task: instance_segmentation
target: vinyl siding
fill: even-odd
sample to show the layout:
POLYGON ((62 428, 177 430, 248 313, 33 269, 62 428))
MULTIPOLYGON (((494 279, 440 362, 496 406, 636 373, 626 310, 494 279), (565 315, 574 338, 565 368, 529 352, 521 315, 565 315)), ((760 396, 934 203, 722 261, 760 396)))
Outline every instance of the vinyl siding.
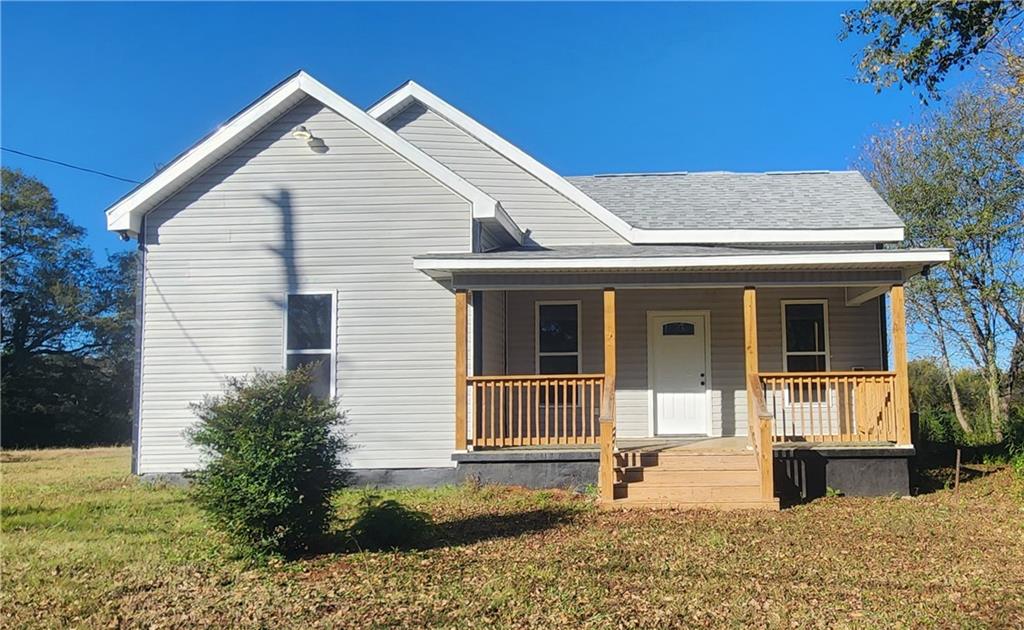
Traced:
POLYGON ((498 291, 483 292, 483 299, 482 334, 481 338, 482 350, 482 375, 499 375, 505 373, 505 328, 506 324, 505 303, 505 293, 498 291))
POLYGON ((347 457, 354 468, 406 468, 452 466, 454 311, 451 291, 412 268, 411 256, 429 250, 464 251, 470 247, 470 204, 318 102, 307 98, 148 215, 145 224, 146 262, 139 459, 139 473, 176 472, 195 466, 200 459, 181 434, 194 421, 188 403, 221 391, 224 377, 283 369, 284 301, 287 292, 337 292, 337 392, 348 419, 346 430, 355 449, 347 457), (295 125, 305 125, 329 147, 327 153, 317 154, 289 134, 295 125))
MULTIPOLYGON (((697 290, 693 289, 639 289, 617 291, 617 334, 618 383, 617 396, 617 429, 620 437, 645 437, 650 435, 650 419, 647 368, 647 312, 677 310, 710 311, 709 325, 711 337, 712 435, 747 435, 742 302, 742 289, 697 290)), ((758 325, 760 366, 763 371, 780 371, 782 362, 781 299, 826 298, 829 302, 829 332, 832 370, 847 370, 855 367, 881 369, 882 357, 878 301, 872 300, 859 307, 846 307, 842 287, 811 289, 758 289, 758 325)), ((603 326, 601 291, 508 291, 508 340, 509 374, 534 374, 535 362, 535 302, 553 300, 582 301, 582 329, 583 371, 591 373, 603 372, 603 326)))
POLYGON ((622 238, 587 212, 460 128, 419 103, 413 103, 386 122, 388 125, 406 139, 499 201, 515 222, 525 230, 530 230, 529 239, 543 245, 625 243, 622 238))

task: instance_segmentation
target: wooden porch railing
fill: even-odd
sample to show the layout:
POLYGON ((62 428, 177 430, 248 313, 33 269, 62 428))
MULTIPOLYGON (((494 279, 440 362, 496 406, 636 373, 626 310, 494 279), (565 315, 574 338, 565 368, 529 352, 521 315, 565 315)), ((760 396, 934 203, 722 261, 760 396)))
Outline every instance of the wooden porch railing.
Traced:
POLYGON ((472 400, 474 405, 473 430, 469 443, 477 447, 498 447, 544 445, 592 444, 599 442, 601 405, 605 378, 603 374, 584 374, 580 375, 547 375, 475 376, 467 378, 472 389, 472 400))
POLYGON ((755 420, 750 423, 749 433, 755 454, 760 480, 762 501, 773 501, 774 494, 773 452, 772 443, 772 416, 767 409, 764 403, 765 398, 760 379, 755 375, 750 375, 747 395, 753 399, 750 408, 754 411, 755 420))
POLYGON ((797 441, 818 442, 898 442, 900 417, 897 406, 896 373, 889 371, 853 371, 847 372, 790 373, 760 373, 758 384, 763 391, 762 399, 769 415, 773 420, 773 439, 777 442, 797 441))

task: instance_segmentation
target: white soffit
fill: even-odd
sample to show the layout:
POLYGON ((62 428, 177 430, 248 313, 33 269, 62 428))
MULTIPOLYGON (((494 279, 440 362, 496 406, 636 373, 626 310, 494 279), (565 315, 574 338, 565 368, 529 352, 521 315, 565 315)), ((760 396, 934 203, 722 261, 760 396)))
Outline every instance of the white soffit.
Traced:
POLYGON ((631 243, 638 244, 720 244, 785 242, 792 243, 896 242, 904 239, 904 231, 902 227, 827 230, 817 229, 777 229, 773 230, 751 229, 740 230, 722 229, 649 230, 633 227, 574 186, 562 177, 492 131, 414 81, 408 81, 383 98, 368 110, 371 116, 384 123, 416 100, 465 131, 589 213, 595 218, 631 243))
POLYGON ((383 124, 306 73, 300 71, 276 87, 177 158, 173 162, 112 205, 106 212, 108 230, 137 234, 141 226, 142 216, 253 136, 281 114, 307 96, 317 100, 354 124, 373 138, 460 196, 471 202, 474 219, 499 224, 518 244, 523 242, 523 233, 497 201, 401 137, 383 124))

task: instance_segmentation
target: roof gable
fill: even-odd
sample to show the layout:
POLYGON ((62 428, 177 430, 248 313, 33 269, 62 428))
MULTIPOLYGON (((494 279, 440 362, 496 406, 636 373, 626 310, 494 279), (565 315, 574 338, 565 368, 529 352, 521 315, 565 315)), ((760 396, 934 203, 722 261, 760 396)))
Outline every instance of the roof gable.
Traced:
POLYGON ((241 112, 177 157, 169 164, 112 205, 106 212, 108 229, 129 234, 138 234, 143 216, 195 178, 253 137, 270 123, 306 97, 315 99, 345 118, 371 137, 396 153, 472 204, 474 220, 501 227, 515 242, 522 243, 523 233, 508 216, 497 201, 453 172, 303 71, 299 71, 262 96, 241 112))
MULTIPOLYGON (((810 200, 805 193, 803 202, 785 210, 775 223, 770 222, 778 209, 776 201, 756 210, 759 200, 747 192, 746 206, 727 205, 720 200, 716 213, 722 220, 716 225, 710 206, 696 207, 701 198, 693 198, 689 212, 669 212, 650 201, 659 196, 656 191, 643 186, 618 186, 593 181, 602 177, 562 177, 498 135, 417 83, 409 81, 391 92, 367 111, 378 120, 386 121, 402 112, 412 103, 418 102, 467 132, 589 213, 629 242, 636 244, 688 244, 893 242, 903 240, 903 224, 859 174, 853 174, 864 186, 850 180, 821 196, 822 202, 842 201, 834 207, 818 207, 822 218, 842 218, 838 223, 806 221, 810 200)), ((715 197, 716 191, 703 191, 705 199, 715 197)), ((758 174, 767 178, 773 174, 758 174)))
POLYGON ((386 125, 476 186, 497 199, 520 226, 529 226, 528 240, 535 243, 548 244, 569 244, 625 243, 625 239, 582 208, 453 122, 418 101, 414 101, 384 121, 386 125))

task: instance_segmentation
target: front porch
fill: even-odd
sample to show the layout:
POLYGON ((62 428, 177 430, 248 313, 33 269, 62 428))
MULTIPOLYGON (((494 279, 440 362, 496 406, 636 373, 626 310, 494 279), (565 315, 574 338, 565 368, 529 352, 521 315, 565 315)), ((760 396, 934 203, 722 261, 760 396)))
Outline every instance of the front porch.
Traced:
POLYGON ((455 304, 455 460, 515 449, 589 446, 598 452, 597 484, 603 501, 620 506, 623 487, 627 498, 705 506, 728 502, 699 497, 690 487, 721 487, 730 476, 743 490, 731 501, 773 506, 781 489, 776 472, 786 472, 797 486, 810 465, 836 457, 882 459, 890 453, 903 462, 903 476, 886 493, 908 494, 907 459, 911 454, 904 288, 906 280, 950 258, 946 250, 894 249, 862 244, 834 250, 821 243, 770 247, 673 245, 527 246, 483 252, 425 254, 415 258, 416 267, 453 289, 455 304), (699 473, 666 475, 655 484, 646 468, 639 482, 625 440, 678 438, 742 438, 731 460, 716 462, 711 453, 678 453, 667 470, 699 473), (799 455, 779 466, 780 459, 799 450, 799 455))
POLYGON ((910 446, 902 285, 893 283, 867 291, 861 282, 845 285, 807 285, 698 289, 687 287, 643 289, 628 286, 584 289, 457 288, 456 452, 458 460, 518 459, 512 452, 584 450, 597 451, 599 494, 607 504, 743 507, 778 507, 773 469, 774 451, 800 445, 889 448, 910 446), (669 352, 703 345, 706 354, 691 373, 668 374, 680 384, 690 378, 700 380, 665 393, 663 374, 657 372, 659 335, 701 336, 704 342, 691 346, 667 346, 669 352), (815 338, 832 337, 820 349, 798 350, 785 346, 786 329, 797 335, 806 323, 787 321, 787 304, 819 303, 832 320, 815 338), (541 305, 577 304, 575 345, 543 352, 541 305), (832 369, 795 372, 809 357, 832 369), (672 414, 673 427, 694 427, 698 430, 664 431, 662 419, 672 414), (567 373, 540 373, 572 362, 577 369, 567 373), (891 316, 887 316, 881 293, 888 292, 891 316), (881 330, 884 320, 890 319, 890 335, 881 330), (544 357, 572 357, 543 362, 544 357))

